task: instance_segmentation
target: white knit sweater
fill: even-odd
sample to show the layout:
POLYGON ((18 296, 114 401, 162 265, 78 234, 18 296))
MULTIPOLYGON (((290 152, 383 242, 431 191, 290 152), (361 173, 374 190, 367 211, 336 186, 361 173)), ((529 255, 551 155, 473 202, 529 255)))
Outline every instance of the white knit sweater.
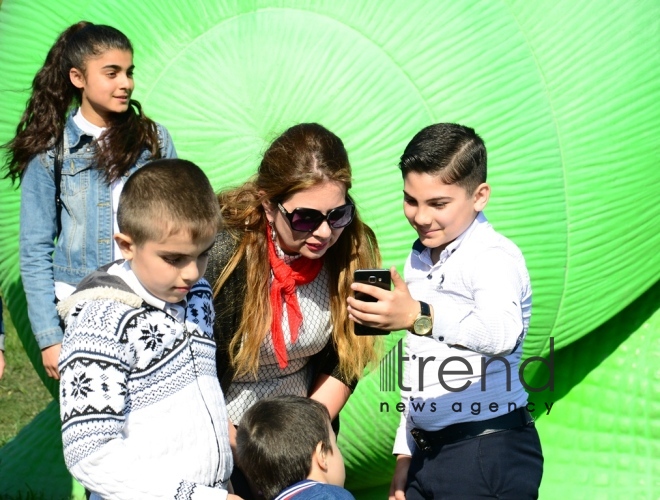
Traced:
POLYGON ((184 322, 147 303, 109 269, 111 274, 97 272, 86 280, 86 288, 59 304, 59 310, 67 324, 60 357, 60 401, 65 461, 72 475, 93 493, 92 498, 121 499, 223 499, 227 496, 226 488, 233 464, 228 435, 228 422, 224 399, 216 374, 214 341, 212 337, 213 311, 210 286, 203 279, 188 294, 184 322))

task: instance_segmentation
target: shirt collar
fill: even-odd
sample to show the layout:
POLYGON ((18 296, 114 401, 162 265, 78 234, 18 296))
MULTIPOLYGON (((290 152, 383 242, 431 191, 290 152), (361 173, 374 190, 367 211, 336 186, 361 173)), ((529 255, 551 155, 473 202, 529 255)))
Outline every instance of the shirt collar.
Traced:
POLYGON ((92 136, 94 139, 98 139, 100 136, 106 129, 105 127, 100 127, 92 123, 85 118, 82 113, 79 107, 75 112, 75 113, 72 117, 73 121, 79 128, 84 134, 92 136))
POLYGON ((122 278, 138 296, 144 300, 148 304, 171 315, 179 322, 183 322, 185 315, 185 310, 187 303, 186 299, 176 303, 170 303, 162 300, 152 294, 146 290, 130 267, 130 262, 125 260, 124 262, 113 267, 112 273, 122 278))
MULTIPOLYGON (((441 253, 438 260, 435 265, 442 264, 459 248, 463 241, 465 241, 480 225, 488 223, 486 216, 482 212, 478 212, 477 216, 470 226, 454 240, 446 246, 444 250, 441 253)), ((424 246, 418 238, 413 245, 413 249, 419 253, 421 260, 425 261, 428 265, 432 265, 431 254, 432 249, 424 246)))

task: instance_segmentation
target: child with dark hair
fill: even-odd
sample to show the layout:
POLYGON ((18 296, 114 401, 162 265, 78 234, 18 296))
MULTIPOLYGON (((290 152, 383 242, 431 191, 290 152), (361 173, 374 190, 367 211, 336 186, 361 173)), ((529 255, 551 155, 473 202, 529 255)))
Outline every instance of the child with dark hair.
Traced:
POLYGON ((418 234, 405 266, 405 282, 392 267, 393 291, 357 283, 351 288, 373 296, 379 301, 370 303, 348 298, 350 315, 356 322, 389 330, 408 330, 401 397, 405 407, 394 445, 397 462, 390 492, 390 499, 475 498, 523 499, 537 497, 543 469, 543 458, 538 434, 527 406, 527 394, 517 374, 531 315, 532 290, 523 254, 513 242, 494 230, 483 213, 492 191, 486 182, 487 162, 485 143, 472 128, 448 122, 428 126, 415 135, 401 156, 400 167, 403 178, 403 207, 405 216, 418 234))
POLYGON ((116 225, 115 216, 119 195, 127 177, 151 159, 177 157, 168 130, 143 115, 139 102, 131 98, 134 87, 133 47, 125 35, 113 27, 82 21, 67 28, 54 43, 32 83, 32 92, 13 139, 3 146, 7 149, 6 176, 21 183, 20 244, 20 269, 28 305, 28 313, 33 332, 42 351, 42 361, 48 376, 58 379, 57 363, 63 333, 54 303, 67 297, 81 279, 97 268, 120 257, 118 248, 112 243, 116 225))
POLYGON ((305 499, 351 499, 355 498, 343 487, 345 477, 343 458, 337 446, 335 434, 331 427, 330 414, 324 405, 312 399, 298 396, 276 396, 258 401, 244 414, 237 432, 237 461, 242 470, 260 492, 266 500, 305 499))
POLYGON ((121 194, 118 211, 119 233, 114 236, 125 259, 109 264, 83 279, 74 293, 56 306, 67 324, 60 357, 60 398, 64 457, 69 470, 92 494, 92 499, 111 498, 169 499, 174 498, 239 498, 227 492, 232 465, 228 417, 215 366, 212 295, 208 282, 202 278, 220 220, 220 209, 214 192, 205 174, 190 161, 165 159, 150 163, 129 178, 121 194))

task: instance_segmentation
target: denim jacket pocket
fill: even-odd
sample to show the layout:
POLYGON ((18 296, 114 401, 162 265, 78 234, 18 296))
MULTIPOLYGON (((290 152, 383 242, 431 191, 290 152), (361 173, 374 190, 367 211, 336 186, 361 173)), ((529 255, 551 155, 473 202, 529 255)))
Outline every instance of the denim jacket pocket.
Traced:
POLYGON ((61 175, 61 192, 63 198, 77 196, 82 192, 89 190, 90 184, 90 178, 92 169, 91 165, 93 157, 78 157, 74 159, 70 158, 64 160, 61 175))

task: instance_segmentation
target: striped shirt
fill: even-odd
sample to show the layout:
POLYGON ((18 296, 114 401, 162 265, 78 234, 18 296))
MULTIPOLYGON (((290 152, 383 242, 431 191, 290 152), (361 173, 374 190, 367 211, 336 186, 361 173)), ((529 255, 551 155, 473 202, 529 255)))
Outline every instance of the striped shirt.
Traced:
POLYGON ((343 488, 338 486, 318 482, 312 480, 306 479, 291 486, 282 491, 274 500, 288 500, 294 498, 297 500, 311 499, 316 500, 332 500, 336 499, 343 500, 355 500, 352 494, 343 488))

